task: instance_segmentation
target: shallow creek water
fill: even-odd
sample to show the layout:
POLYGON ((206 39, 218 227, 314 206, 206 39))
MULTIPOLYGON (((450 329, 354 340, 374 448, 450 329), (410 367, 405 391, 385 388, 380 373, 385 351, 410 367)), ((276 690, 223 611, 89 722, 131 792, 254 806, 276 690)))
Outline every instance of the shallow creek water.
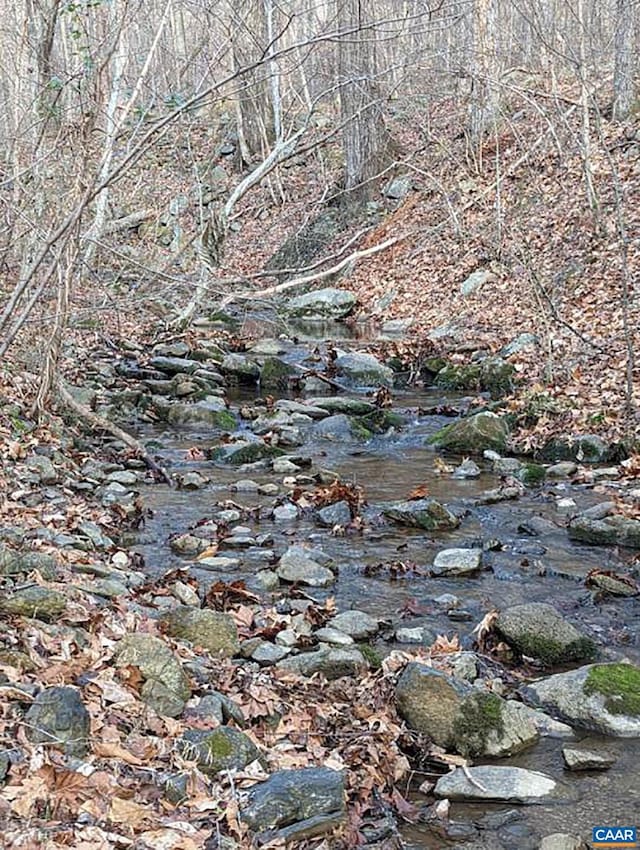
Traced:
MULTIPOLYGON (((560 483, 530 489, 519 501, 476 507, 473 500, 483 491, 498 486, 498 479, 486 468, 476 480, 459 480, 436 473, 435 454, 424 446, 425 437, 450 421, 440 416, 420 416, 417 409, 456 400, 437 391, 394 393, 394 410, 406 416, 407 424, 402 430, 362 443, 342 445, 327 441, 308 443, 294 452, 312 457, 315 467, 331 468, 345 480, 362 486, 371 510, 382 501, 404 499, 415 486, 426 484, 432 497, 469 511, 457 531, 432 536, 423 531, 388 525, 372 526, 364 536, 335 537, 308 519, 277 523, 266 517, 257 523, 242 520, 240 524, 273 536, 271 548, 277 557, 292 543, 318 544, 339 564, 339 580, 329 591, 310 589, 313 598, 335 595, 339 611, 356 607, 397 625, 408 601, 417 613, 402 620, 402 626, 426 626, 433 634, 460 635, 464 647, 475 624, 490 610, 528 601, 549 601, 603 645, 606 657, 640 660, 640 607, 637 600, 616 600, 594 603, 582 580, 594 567, 617 569, 632 553, 572 544, 563 528, 543 537, 529 537, 517 529, 523 521, 536 514, 561 522, 555 502, 559 496, 571 496, 582 509, 605 498, 589 488, 560 483), (439 549, 494 540, 500 540, 501 550, 487 553, 487 569, 476 578, 448 579, 411 576, 392 582, 384 570, 378 578, 363 575, 364 566, 398 560, 427 566, 439 549), (435 599, 444 593, 455 594, 469 619, 454 622, 435 599)), ((607 743, 620 757, 608 772, 569 773, 563 769, 561 750, 565 739, 544 738, 536 747, 500 763, 544 771, 568 786, 565 801, 514 809, 508 806, 452 804, 451 819, 462 824, 456 848, 537 848, 540 836, 566 831, 588 837, 593 825, 638 823, 640 811, 640 742, 613 740, 607 743)), ((156 453, 172 474, 196 469, 213 479, 205 489, 179 492, 159 484, 148 489, 144 501, 153 513, 134 542, 152 575, 190 562, 173 553, 167 542, 170 535, 183 532, 210 513, 217 502, 229 499, 247 506, 273 506, 273 497, 233 491, 232 485, 241 478, 281 484, 282 477, 266 469, 243 472, 208 461, 187 461, 187 447, 205 448, 217 442, 204 434, 155 430, 140 435, 162 445, 156 453)), ((268 566, 261 550, 226 551, 222 546, 219 554, 239 557, 242 565, 231 574, 190 569, 203 583, 242 578, 252 588, 256 571, 268 566)), ((435 850, 451 843, 431 827, 409 827, 402 832, 407 850, 435 850)), ((233 408, 250 397, 246 393, 231 400, 233 408)))

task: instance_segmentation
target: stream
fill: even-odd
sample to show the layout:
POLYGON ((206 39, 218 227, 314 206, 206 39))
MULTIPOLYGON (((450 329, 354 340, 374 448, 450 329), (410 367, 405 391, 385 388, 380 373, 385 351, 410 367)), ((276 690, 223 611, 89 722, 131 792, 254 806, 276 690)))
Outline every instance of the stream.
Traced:
MULTIPOLYGON (((392 409, 406 418, 406 426, 365 442, 343 443, 315 439, 290 452, 311 458, 313 467, 334 470, 343 481, 362 486, 367 503, 366 520, 381 502, 404 499, 415 487, 427 485, 429 496, 466 515, 457 530, 436 534, 392 524, 373 523, 363 535, 336 536, 307 517, 278 521, 270 518, 275 496, 234 490, 238 479, 279 485, 279 498, 287 494, 282 475, 258 466, 245 471, 209 460, 189 459, 188 449, 206 450, 219 442, 206 433, 143 425, 139 438, 153 442, 155 455, 171 475, 197 471, 213 480, 201 490, 175 490, 159 483, 144 490, 145 506, 151 513, 143 528, 131 534, 129 545, 142 555, 151 576, 190 564, 190 571, 205 587, 215 581, 243 579, 249 588, 268 596, 255 577, 294 543, 320 546, 339 566, 338 582, 329 589, 310 588, 311 595, 318 600, 335 595, 338 611, 357 607, 393 626, 424 627, 433 635, 459 636, 463 648, 472 648, 472 630, 487 612, 530 601, 550 602, 602 647, 605 659, 640 661, 638 600, 610 597, 596 603, 583 578, 594 568, 624 571, 632 553, 612 548, 578 545, 569 541, 557 502, 570 496, 581 510, 606 498, 591 485, 573 485, 567 480, 549 481, 540 487, 530 487, 519 500, 477 506, 476 497, 501 483, 486 460, 476 459, 482 471, 477 479, 457 479, 438 470, 437 454, 424 446, 425 438, 452 420, 447 417, 421 414, 420 410, 459 403, 462 395, 429 388, 422 391, 395 390, 392 409), (227 500, 262 511, 259 520, 242 518, 237 524, 267 538, 262 545, 218 552, 241 560, 232 572, 209 572, 171 550, 169 536, 183 533, 210 514, 215 503, 227 500), (475 578, 432 578, 411 570, 392 581, 386 569, 375 572, 376 565, 399 561, 424 568, 441 548, 485 545, 486 568, 475 578), (534 537, 524 532, 521 525, 535 515, 558 523, 556 530, 534 537)), ((406 850, 436 850, 445 846, 471 848, 537 848, 541 837, 557 832, 589 836, 593 825, 635 823, 640 810, 639 741, 611 739, 606 744, 619 758, 609 771, 567 772, 560 752, 567 739, 543 737, 537 745, 499 763, 541 770, 570 787, 564 801, 527 806, 453 803, 446 835, 432 823, 402 828, 406 850)), ((232 391, 228 397, 233 411, 256 400, 259 388, 232 391)), ((294 361, 316 343, 304 337, 286 357, 294 361)), ((383 653, 400 645, 380 637, 375 648, 383 653)), ((346 330, 338 324, 329 335, 335 339, 346 330)), ((427 799, 418 794, 413 800, 423 806, 427 799)), ((445 458, 453 466, 462 458, 445 458)), ((316 335, 328 338, 325 326, 316 335)))

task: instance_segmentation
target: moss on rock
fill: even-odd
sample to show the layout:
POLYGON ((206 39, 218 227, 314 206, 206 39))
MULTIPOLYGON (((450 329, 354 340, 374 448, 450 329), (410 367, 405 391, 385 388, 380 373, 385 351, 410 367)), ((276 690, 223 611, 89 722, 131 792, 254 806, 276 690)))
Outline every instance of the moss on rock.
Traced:
POLYGON ((544 467, 540 465, 532 463, 526 463, 521 466, 517 473, 517 476, 520 481, 527 486, 536 486, 541 484, 545 479, 546 471, 544 467))
POLYGON ((605 708, 612 714, 632 716, 640 716, 640 669, 633 665, 621 663, 594 665, 589 671, 583 689, 586 694, 602 694, 605 698, 605 708))
POLYGON ((480 691, 468 698, 461 704, 459 712, 454 723, 454 734, 458 751, 466 757, 473 757, 486 753, 488 737, 493 733, 500 736, 504 730, 504 724, 502 714, 502 700, 495 694, 480 691))

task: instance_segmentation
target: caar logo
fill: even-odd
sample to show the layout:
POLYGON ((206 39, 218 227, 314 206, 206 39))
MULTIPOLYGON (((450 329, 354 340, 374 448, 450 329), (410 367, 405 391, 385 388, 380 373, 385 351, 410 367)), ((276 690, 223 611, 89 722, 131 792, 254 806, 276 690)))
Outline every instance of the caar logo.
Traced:
POLYGON ((592 842, 594 848, 637 848, 637 832, 636 827, 604 826, 598 826, 593 828, 592 833, 592 842))

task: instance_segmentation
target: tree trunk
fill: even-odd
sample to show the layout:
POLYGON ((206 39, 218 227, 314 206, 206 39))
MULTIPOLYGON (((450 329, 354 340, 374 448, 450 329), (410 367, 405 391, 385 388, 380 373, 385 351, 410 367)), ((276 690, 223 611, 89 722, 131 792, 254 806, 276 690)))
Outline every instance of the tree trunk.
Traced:
POLYGON ((500 72, 497 49, 497 35, 498 19, 497 0, 475 0, 473 9, 472 36, 473 47, 472 52, 472 88, 469 115, 469 131, 472 144, 478 148, 486 133, 493 130, 499 116, 500 104, 499 78, 500 72))
POLYGON ((353 201, 362 201, 372 196, 375 188, 373 181, 387 163, 389 151, 389 137, 385 126, 377 79, 376 31, 371 25, 373 21, 373 0, 342 0, 340 27, 346 34, 340 42, 339 54, 340 68, 340 105, 343 124, 343 146, 345 165, 345 188, 353 201))
POLYGON ((612 114, 615 121, 623 120, 630 114, 634 101, 634 31, 633 0, 617 0, 616 11, 615 44, 614 94, 612 114))

